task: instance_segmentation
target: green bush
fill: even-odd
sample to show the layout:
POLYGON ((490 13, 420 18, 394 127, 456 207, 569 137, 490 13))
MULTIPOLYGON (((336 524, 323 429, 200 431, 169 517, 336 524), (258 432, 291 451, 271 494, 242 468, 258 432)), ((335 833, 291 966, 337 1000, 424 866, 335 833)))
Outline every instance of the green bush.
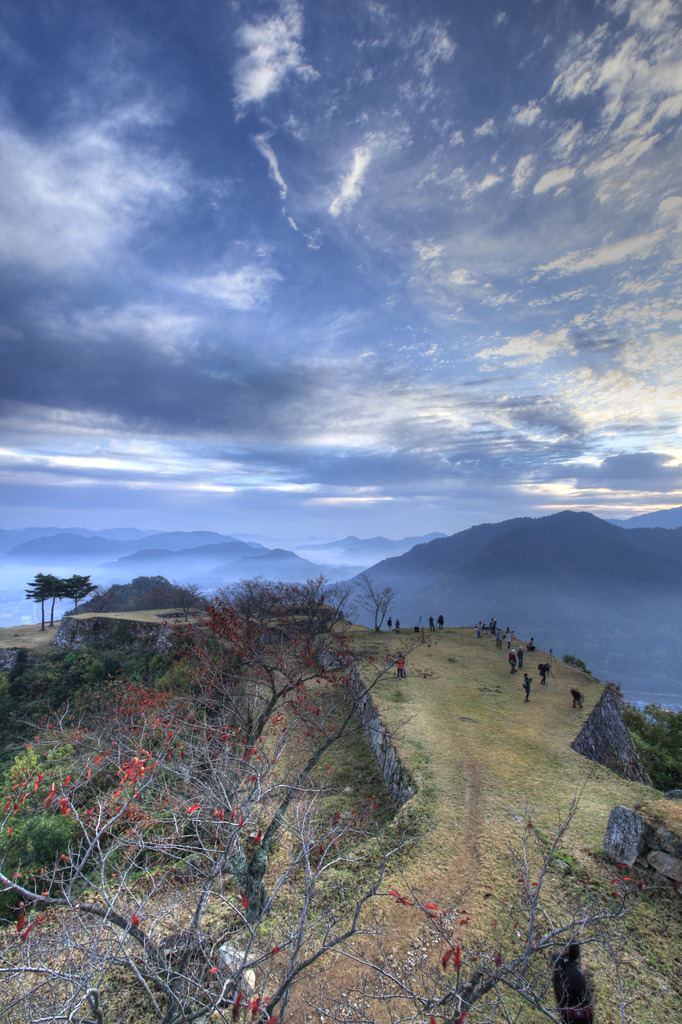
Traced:
POLYGON ((625 705, 623 715, 626 724, 632 735, 645 767, 655 787, 663 791, 682 787, 682 711, 674 712, 655 704, 649 704, 641 711, 630 705, 625 705))
POLYGON ((591 674, 587 668, 585 662, 581 659, 569 654, 565 654, 563 657, 563 661, 567 664, 587 674, 591 674))

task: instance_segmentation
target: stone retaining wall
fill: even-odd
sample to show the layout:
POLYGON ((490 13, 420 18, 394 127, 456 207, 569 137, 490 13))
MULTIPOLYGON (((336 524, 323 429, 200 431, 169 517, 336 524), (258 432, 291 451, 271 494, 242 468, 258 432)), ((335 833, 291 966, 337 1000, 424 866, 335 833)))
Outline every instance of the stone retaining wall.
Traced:
POLYGON ((416 788, 408 772, 402 764, 390 737, 389 729, 381 720, 380 714, 357 669, 353 666, 348 673, 347 678, 350 692, 358 702, 358 714, 362 723, 364 734, 374 752, 386 786, 400 808, 415 795, 416 788))
POLYGON ((120 646, 151 646, 156 653, 171 654, 176 645, 175 635, 172 628, 162 623, 144 622, 136 620, 107 618, 101 615, 85 619, 69 617, 63 618, 57 631, 51 642, 53 646, 75 650, 88 643, 98 642, 112 648, 120 646))

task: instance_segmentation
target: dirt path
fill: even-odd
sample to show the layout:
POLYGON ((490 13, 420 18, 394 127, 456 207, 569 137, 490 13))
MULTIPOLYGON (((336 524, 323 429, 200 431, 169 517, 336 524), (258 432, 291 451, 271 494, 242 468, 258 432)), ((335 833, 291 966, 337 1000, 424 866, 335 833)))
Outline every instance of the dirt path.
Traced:
POLYGON ((466 906, 473 896, 479 877, 481 866, 481 854, 480 847, 485 817, 485 790, 482 772, 476 762, 472 758, 467 758, 464 765, 466 781, 466 807, 461 844, 452 865, 452 876, 455 881, 455 889, 448 901, 459 906, 466 906))

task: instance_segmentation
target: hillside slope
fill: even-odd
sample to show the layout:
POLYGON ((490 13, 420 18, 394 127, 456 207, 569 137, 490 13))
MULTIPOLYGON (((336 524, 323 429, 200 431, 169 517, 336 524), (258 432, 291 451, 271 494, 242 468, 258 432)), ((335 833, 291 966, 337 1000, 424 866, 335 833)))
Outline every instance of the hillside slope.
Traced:
POLYGON ((625 531, 587 513, 564 512, 539 519, 517 519, 495 524, 485 524, 444 539, 417 546, 405 555, 380 562, 367 571, 378 584, 392 586, 397 593, 392 612, 407 626, 431 615, 443 614, 447 623, 458 624, 496 617, 503 628, 508 625, 560 655, 571 653, 583 659, 598 677, 620 682, 628 698, 674 705, 682 704, 676 638, 677 624, 682 618, 682 530, 640 529, 625 531), (656 662, 652 665, 650 652, 656 649, 656 662))
MULTIPOLYGON (((421 793, 405 810, 421 821, 423 836, 392 883, 402 892, 409 884, 422 899, 470 916, 472 925, 484 932, 501 913, 499 899, 515 900, 516 873, 509 853, 530 816, 536 828, 551 836, 582 781, 585 785, 577 813, 559 856, 570 866, 563 881, 560 863, 551 886, 579 900, 582 886, 609 891, 616 867, 603 859, 602 846, 610 809, 618 803, 631 807, 658 796, 649 787, 627 781, 573 752, 570 745, 603 690, 598 681, 556 660, 547 687, 540 686, 535 662, 546 657, 546 651, 526 655, 526 666, 533 678, 529 703, 525 703, 520 674, 510 676, 505 649, 499 651, 489 634, 477 639, 473 629, 446 629, 431 634, 406 657, 407 679, 386 678, 375 693, 384 719, 391 725, 402 761, 413 771, 421 793), (578 685, 585 697, 583 709, 573 708, 569 687, 578 685)), ((624 957, 628 996, 646 1000, 627 1021, 650 1024, 672 1019, 682 994, 674 958, 682 940, 679 898, 671 889, 661 902, 645 903, 633 915, 629 945, 624 957), (645 950, 650 964, 641 963, 645 950)), ((431 932, 417 912, 391 902, 382 921, 392 931, 392 950, 396 957, 415 957, 414 949, 429 950, 431 932)), ((621 1020, 611 984, 586 952, 586 965, 595 971, 598 1021, 621 1020)), ((368 631, 360 634, 357 642, 366 648, 396 653, 414 642, 415 633, 374 634, 368 631)), ((646 873, 635 867, 636 878, 646 878, 646 873)), ((523 1022, 536 1018, 522 1014, 523 1022)))

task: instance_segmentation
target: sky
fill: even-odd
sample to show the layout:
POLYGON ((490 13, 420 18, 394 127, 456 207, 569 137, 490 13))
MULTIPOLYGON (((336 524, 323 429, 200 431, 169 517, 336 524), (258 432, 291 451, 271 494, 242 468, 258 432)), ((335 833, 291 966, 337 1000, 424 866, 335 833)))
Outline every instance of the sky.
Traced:
POLYGON ((477 1, 327 0, 0 0, 0 344, 2 348, 0 448, 1 526, 123 526, 298 536, 413 535, 571 508, 615 519, 682 504, 682 289, 682 7, 677 0, 553 0, 477 1))

